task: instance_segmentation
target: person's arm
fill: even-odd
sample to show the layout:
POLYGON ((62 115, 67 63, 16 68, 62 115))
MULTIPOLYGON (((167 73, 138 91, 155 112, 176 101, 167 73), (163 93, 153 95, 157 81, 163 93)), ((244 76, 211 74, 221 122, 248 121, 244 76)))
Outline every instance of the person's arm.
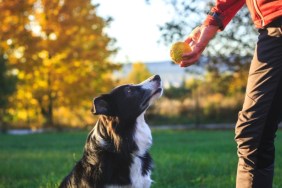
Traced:
MULTIPOLYGON (((219 19, 221 20, 223 27, 221 30, 223 30, 226 26, 228 24, 238 11, 238 10, 242 8, 242 7, 245 3, 245 0, 216 0, 216 5, 213 7, 212 8, 210 12, 216 13, 219 15, 219 19)), ((218 25, 217 21, 214 16, 208 15, 206 18, 206 19, 203 24, 204 25, 218 25)))
POLYGON ((238 11, 245 4, 245 0, 216 0, 216 4, 211 10, 212 13, 216 13, 216 15, 210 14, 208 15, 202 25, 202 26, 198 27, 191 32, 191 33, 185 41, 186 42, 191 45, 192 51, 192 52, 182 55, 183 59, 181 63, 180 64, 181 67, 186 67, 191 65, 198 61, 202 53, 208 44, 210 40, 214 37, 219 30, 223 30, 230 21, 235 15, 238 11))

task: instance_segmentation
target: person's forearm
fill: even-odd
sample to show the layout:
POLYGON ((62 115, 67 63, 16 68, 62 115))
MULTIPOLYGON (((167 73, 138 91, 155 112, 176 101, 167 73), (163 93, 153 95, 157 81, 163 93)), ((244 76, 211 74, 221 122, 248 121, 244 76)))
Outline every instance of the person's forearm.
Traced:
MULTIPOLYGON (((221 21, 224 29, 226 26, 235 15, 238 11, 238 10, 242 8, 242 7, 245 3, 245 0, 216 0, 216 3, 214 7, 212 7, 211 12, 217 12, 220 16, 221 21)), ((218 23, 216 19, 210 15, 209 14, 206 18, 206 19, 203 24, 204 25, 214 25, 218 26, 218 23)))

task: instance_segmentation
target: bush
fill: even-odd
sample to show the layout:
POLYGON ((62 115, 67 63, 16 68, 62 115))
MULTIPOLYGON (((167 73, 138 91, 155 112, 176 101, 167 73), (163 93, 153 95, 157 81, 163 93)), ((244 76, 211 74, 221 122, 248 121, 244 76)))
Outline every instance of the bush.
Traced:
POLYGON ((182 124, 190 124, 201 123, 199 124, 208 123, 233 123, 237 120, 237 115, 242 105, 244 97, 242 93, 231 97, 227 97, 221 94, 217 93, 204 96, 200 96, 198 99, 198 106, 195 100, 189 97, 183 100, 169 99, 164 97, 157 101, 148 111, 147 116, 153 124, 169 124, 173 125, 182 124))

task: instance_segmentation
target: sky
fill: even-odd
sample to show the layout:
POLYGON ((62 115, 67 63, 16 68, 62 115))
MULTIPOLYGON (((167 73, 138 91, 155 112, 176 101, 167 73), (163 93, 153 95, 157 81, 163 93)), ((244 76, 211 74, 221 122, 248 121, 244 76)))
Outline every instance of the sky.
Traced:
POLYGON ((111 60, 118 63, 122 63, 143 62, 143 63, 152 62, 166 61, 170 60, 169 53, 169 48, 171 47, 157 42, 160 40, 161 34, 157 25, 161 25, 172 18, 171 8, 164 4, 163 0, 152 0, 150 5, 146 4, 145 0, 92 0, 93 4, 98 3, 101 5, 97 8, 97 14, 104 18, 110 16, 114 19, 110 25, 111 26, 104 31, 111 37, 116 38, 117 42, 115 46, 119 47, 119 51, 115 56, 111 57, 111 60))

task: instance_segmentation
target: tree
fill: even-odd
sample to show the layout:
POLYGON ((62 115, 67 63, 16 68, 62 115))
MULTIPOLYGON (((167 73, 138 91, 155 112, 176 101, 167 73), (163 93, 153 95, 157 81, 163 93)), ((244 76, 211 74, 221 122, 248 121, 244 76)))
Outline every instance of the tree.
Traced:
POLYGON ((151 76, 152 76, 152 74, 144 63, 138 62, 132 64, 132 68, 128 75, 125 79, 121 80, 122 83, 130 83, 137 84, 143 81, 151 76))
POLYGON ((6 128, 6 122, 5 117, 6 119, 7 115, 6 109, 9 103, 9 96, 13 94, 15 92, 16 88, 16 83, 17 79, 16 76, 13 75, 12 72, 8 70, 7 64, 7 60, 4 58, 3 54, 0 54, 0 130, 4 131, 6 128))
MULTIPOLYGON (((1 26, 6 32, 1 33, 1 44, 11 63, 19 72, 19 91, 23 91, 22 93, 29 96, 36 101, 36 105, 40 109, 41 113, 45 120, 45 126, 54 126, 54 108, 65 106, 69 108, 81 107, 84 100, 91 101, 93 96, 97 94, 105 91, 112 87, 112 83, 110 73, 119 67, 107 60, 110 55, 116 52, 114 45, 114 39, 110 38, 105 34, 104 30, 110 23, 111 19, 104 19, 96 15, 97 5, 93 5, 90 0, 76 0, 78 1, 64 0, 60 1, 54 0, 33 0, 25 1, 21 0, 11 1, 5 0, 1 2, 0 12, 4 15, 0 17, 1 26)), ((34 106, 29 101, 27 96, 17 97, 26 106, 34 106)))

